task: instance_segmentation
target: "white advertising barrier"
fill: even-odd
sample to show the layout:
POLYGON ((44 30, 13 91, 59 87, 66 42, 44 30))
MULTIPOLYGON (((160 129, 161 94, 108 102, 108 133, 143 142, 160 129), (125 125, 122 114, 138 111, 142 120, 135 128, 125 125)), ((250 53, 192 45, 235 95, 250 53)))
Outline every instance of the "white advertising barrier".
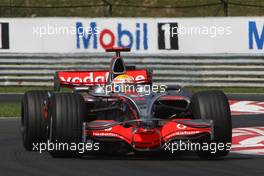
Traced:
POLYGON ((0 18, 0 40, 0 52, 21 53, 76 53, 81 52, 98 53, 103 52, 105 48, 116 46, 131 47, 133 52, 145 54, 240 54, 260 54, 264 53, 264 17, 226 17, 216 18, 211 17, 209 18, 0 18))

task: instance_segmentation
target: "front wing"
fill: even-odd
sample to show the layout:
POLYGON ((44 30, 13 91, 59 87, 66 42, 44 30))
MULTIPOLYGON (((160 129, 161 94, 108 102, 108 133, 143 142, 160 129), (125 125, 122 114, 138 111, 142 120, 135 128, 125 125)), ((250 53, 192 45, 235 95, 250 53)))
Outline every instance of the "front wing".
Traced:
POLYGON ((91 139, 104 142, 107 141, 123 141, 132 146, 136 150, 153 150, 162 149, 166 143, 179 139, 186 140, 198 139, 205 136, 209 136, 213 140, 213 122, 210 120, 179 119, 168 120, 164 120, 158 119, 154 120, 148 121, 155 121, 156 127, 147 129, 140 124, 144 121, 142 120, 135 120, 123 122, 116 122, 112 121, 98 120, 88 123, 83 123, 83 142, 86 142, 87 139, 91 139))

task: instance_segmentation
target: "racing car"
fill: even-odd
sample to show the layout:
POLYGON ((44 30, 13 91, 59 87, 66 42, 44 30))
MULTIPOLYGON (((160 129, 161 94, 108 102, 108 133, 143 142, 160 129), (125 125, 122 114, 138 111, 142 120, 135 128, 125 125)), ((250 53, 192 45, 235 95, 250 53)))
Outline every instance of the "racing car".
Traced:
MULTIPOLYGON (((39 143, 48 142, 70 144, 89 143, 93 144, 98 143, 100 150, 92 152, 111 154, 119 153, 126 154, 130 153, 167 152, 169 144, 177 144, 181 141, 188 143, 208 144, 209 145, 214 144, 220 146, 213 153, 209 150, 194 150, 201 158, 210 159, 225 156, 229 153, 232 136, 232 127, 230 110, 227 98, 223 92, 218 90, 210 91, 204 91, 193 93, 185 88, 177 85, 173 86, 156 87, 152 89, 155 85, 153 81, 153 70, 149 68, 139 69, 135 66, 125 65, 124 58, 120 56, 120 52, 129 52, 130 48, 108 48, 105 52, 114 52, 117 54, 112 57, 109 70, 57 71, 54 76, 54 90, 50 91, 43 90, 29 91, 24 94, 22 102, 21 119, 21 130, 24 148, 29 151, 32 151, 35 143, 39 143)), ((80 156, 80 152, 71 150, 68 148, 64 150, 55 150, 49 151, 53 157, 80 156)))

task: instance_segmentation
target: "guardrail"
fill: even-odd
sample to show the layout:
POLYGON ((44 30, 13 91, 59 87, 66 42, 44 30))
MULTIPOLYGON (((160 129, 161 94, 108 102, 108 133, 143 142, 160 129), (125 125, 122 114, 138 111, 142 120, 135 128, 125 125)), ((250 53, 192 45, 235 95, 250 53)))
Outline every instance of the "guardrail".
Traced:
MULTIPOLYGON (((125 55, 125 62, 129 65, 135 65, 139 68, 148 67, 154 69, 154 81, 159 84, 179 84, 185 86, 208 86, 253 87, 264 87, 264 56, 239 56, 233 55, 198 56, 184 56, 162 55, 157 56, 145 55, 125 55)), ((23 54, 2 54, 0 56, 0 86, 53 86, 53 73, 57 70, 76 70, 99 69, 108 69, 111 55, 105 54, 86 54, 82 53, 78 54, 23 54)))

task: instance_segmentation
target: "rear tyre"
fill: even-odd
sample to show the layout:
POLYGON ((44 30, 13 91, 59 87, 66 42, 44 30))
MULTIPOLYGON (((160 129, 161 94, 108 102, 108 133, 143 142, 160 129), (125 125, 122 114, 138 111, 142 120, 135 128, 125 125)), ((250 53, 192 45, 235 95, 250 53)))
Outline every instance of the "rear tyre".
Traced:
MULTIPOLYGON (((231 147, 232 137, 232 125, 230 109, 227 97, 225 95, 222 91, 207 91, 205 92, 199 92, 193 95, 191 106, 193 117, 199 119, 204 119, 213 120, 214 128, 214 139, 206 142, 210 145, 217 145, 216 149, 210 150, 200 150, 196 152, 201 158, 206 159, 211 159, 224 156, 228 154, 231 147)), ((204 140, 200 142, 205 142, 204 140)))
POLYGON ((82 140, 82 125, 84 120, 85 114, 85 106, 83 97, 79 94, 69 93, 56 93, 52 95, 51 103, 52 107, 51 113, 49 119, 49 141, 57 146, 61 144, 66 144, 67 146, 63 148, 55 148, 50 152, 53 157, 76 157, 81 156, 77 150, 74 151, 69 148, 73 142, 76 147, 82 140))
POLYGON ((23 144, 26 150, 30 151, 33 150, 33 143, 38 143, 45 142, 46 140, 46 134, 47 120, 45 116, 45 108, 44 103, 48 98, 48 91, 29 91, 24 94, 21 106, 21 128, 23 144))

